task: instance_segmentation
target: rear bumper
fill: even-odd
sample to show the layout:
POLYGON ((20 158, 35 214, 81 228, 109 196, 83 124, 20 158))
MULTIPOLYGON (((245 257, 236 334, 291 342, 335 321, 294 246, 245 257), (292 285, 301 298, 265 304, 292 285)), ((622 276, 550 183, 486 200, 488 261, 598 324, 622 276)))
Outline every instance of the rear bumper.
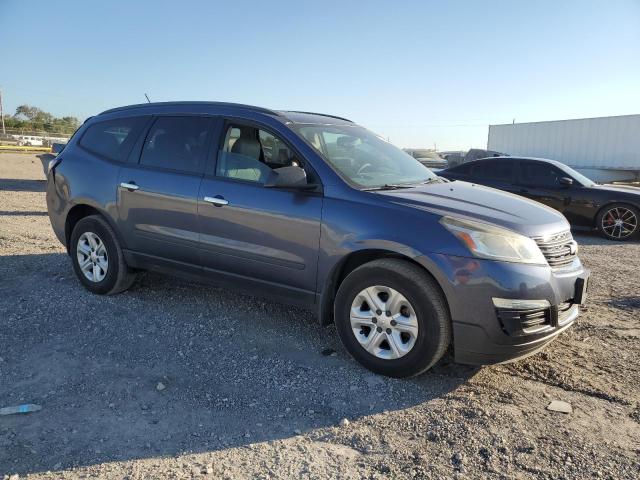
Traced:
POLYGON ((536 353, 569 328, 579 316, 579 306, 573 301, 581 296, 578 292, 582 283, 579 279, 588 279, 589 273, 576 258, 572 264, 566 268, 554 270, 547 266, 528 265, 440 255, 432 258, 443 276, 439 278, 449 304, 452 319, 454 355, 456 362, 481 365, 506 362, 526 357, 536 353), (530 311, 497 309, 493 298, 516 300, 546 301, 548 308, 530 311), (530 326, 532 321, 541 323, 530 326))
POLYGON ((65 218, 64 211, 65 205, 56 189, 56 183, 53 181, 51 172, 47 175, 46 190, 46 199, 48 214, 53 231, 60 242, 66 247, 65 226, 65 218))

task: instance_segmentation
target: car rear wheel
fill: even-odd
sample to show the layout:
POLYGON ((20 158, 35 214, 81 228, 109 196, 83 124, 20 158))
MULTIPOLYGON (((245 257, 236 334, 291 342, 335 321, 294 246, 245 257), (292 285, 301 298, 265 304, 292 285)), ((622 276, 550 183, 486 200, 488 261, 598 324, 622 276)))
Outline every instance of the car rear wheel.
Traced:
POLYGON ((377 373, 394 377, 407 377, 422 373, 435 364, 445 352, 451 340, 451 322, 445 298, 435 280, 419 267, 407 261, 395 259, 381 259, 362 265, 349 274, 340 285, 335 302, 335 322, 341 341, 352 356, 365 367, 377 373))
POLYGON ((82 285, 93 293, 111 295, 127 290, 135 281, 136 275, 126 264, 123 253, 113 229, 103 218, 97 215, 93 215, 80 219, 72 231, 69 250, 75 272, 82 285))
POLYGON ((626 204, 612 204, 605 207, 599 212, 596 220, 598 229, 602 236, 611 240, 622 241, 628 240, 636 236, 640 228, 640 213, 637 208, 626 204))

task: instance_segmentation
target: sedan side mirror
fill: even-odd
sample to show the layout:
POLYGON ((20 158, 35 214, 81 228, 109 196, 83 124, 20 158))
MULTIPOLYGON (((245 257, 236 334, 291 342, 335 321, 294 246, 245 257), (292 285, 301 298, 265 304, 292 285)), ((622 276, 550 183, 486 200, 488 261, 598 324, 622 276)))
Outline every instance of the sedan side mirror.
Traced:
POLYGON ((273 169, 271 173, 264 185, 265 187, 274 188, 291 188, 304 189, 315 188, 315 185, 309 185, 307 182, 307 178, 305 170, 298 166, 289 166, 273 169))
POLYGON ((568 177, 561 177, 559 180, 559 184, 564 187, 569 187, 573 185, 573 179, 568 177))

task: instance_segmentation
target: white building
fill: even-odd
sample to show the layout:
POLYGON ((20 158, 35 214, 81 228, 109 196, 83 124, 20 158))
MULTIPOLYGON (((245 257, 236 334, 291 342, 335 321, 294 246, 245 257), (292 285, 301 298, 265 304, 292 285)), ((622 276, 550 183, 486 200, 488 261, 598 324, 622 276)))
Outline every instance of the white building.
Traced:
POLYGON ((488 150, 494 150, 514 156, 523 156, 547 158, 560 161, 572 167, 596 181, 604 182, 618 180, 640 180, 640 115, 626 115, 620 116, 524 123, 489 125, 488 150))

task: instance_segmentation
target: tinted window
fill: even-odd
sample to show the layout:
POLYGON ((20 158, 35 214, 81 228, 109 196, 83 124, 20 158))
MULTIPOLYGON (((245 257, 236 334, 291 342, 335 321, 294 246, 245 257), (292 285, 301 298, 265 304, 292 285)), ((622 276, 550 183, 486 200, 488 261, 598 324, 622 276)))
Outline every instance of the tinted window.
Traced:
POLYGON ((537 186, 546 186, 551 187, 559 185, 559 179, 562 175, 559 169, 549 164, 541 162, 529 162, 524 165, 523 174, 525 183, 537 186))
POLYGON ((511 182, 513 179, 513 170, 514 172, 513 162, 508 160, 503 160, 499 161, 480 161, 476 163, 473 170, 474 178, 482 180, 488 180, 506 182, 511 182))
POLYGON ((121 161, 125 160, 129 149, 144 121, 143 117, 134 117, 118 119, 96 123, 88 128, 80 139, 80 145, 93 152, 112 160, 121 161))
POLYGON ((473 166, 473 164, 471 163, 466 163, 448 169, 448 172, 449 171, 453 173, 462 175, 466 175, 470 173, 473 166))
POLYGON ((210 122, 207 118, 199 117, 160 117, 154 123, 146 138, 141 157, 141 164, 149 166, 193 173, 199 173, 203 171, 208 130, 210 122))
POLYGON ((269 132, 248 126, 229 126, 226 131, 225 138, 218 156, 216 167, 216 175, 241 180, 265 183, 273 169, 295 165, 302 166, 285 143, 279 138, 269 132))

